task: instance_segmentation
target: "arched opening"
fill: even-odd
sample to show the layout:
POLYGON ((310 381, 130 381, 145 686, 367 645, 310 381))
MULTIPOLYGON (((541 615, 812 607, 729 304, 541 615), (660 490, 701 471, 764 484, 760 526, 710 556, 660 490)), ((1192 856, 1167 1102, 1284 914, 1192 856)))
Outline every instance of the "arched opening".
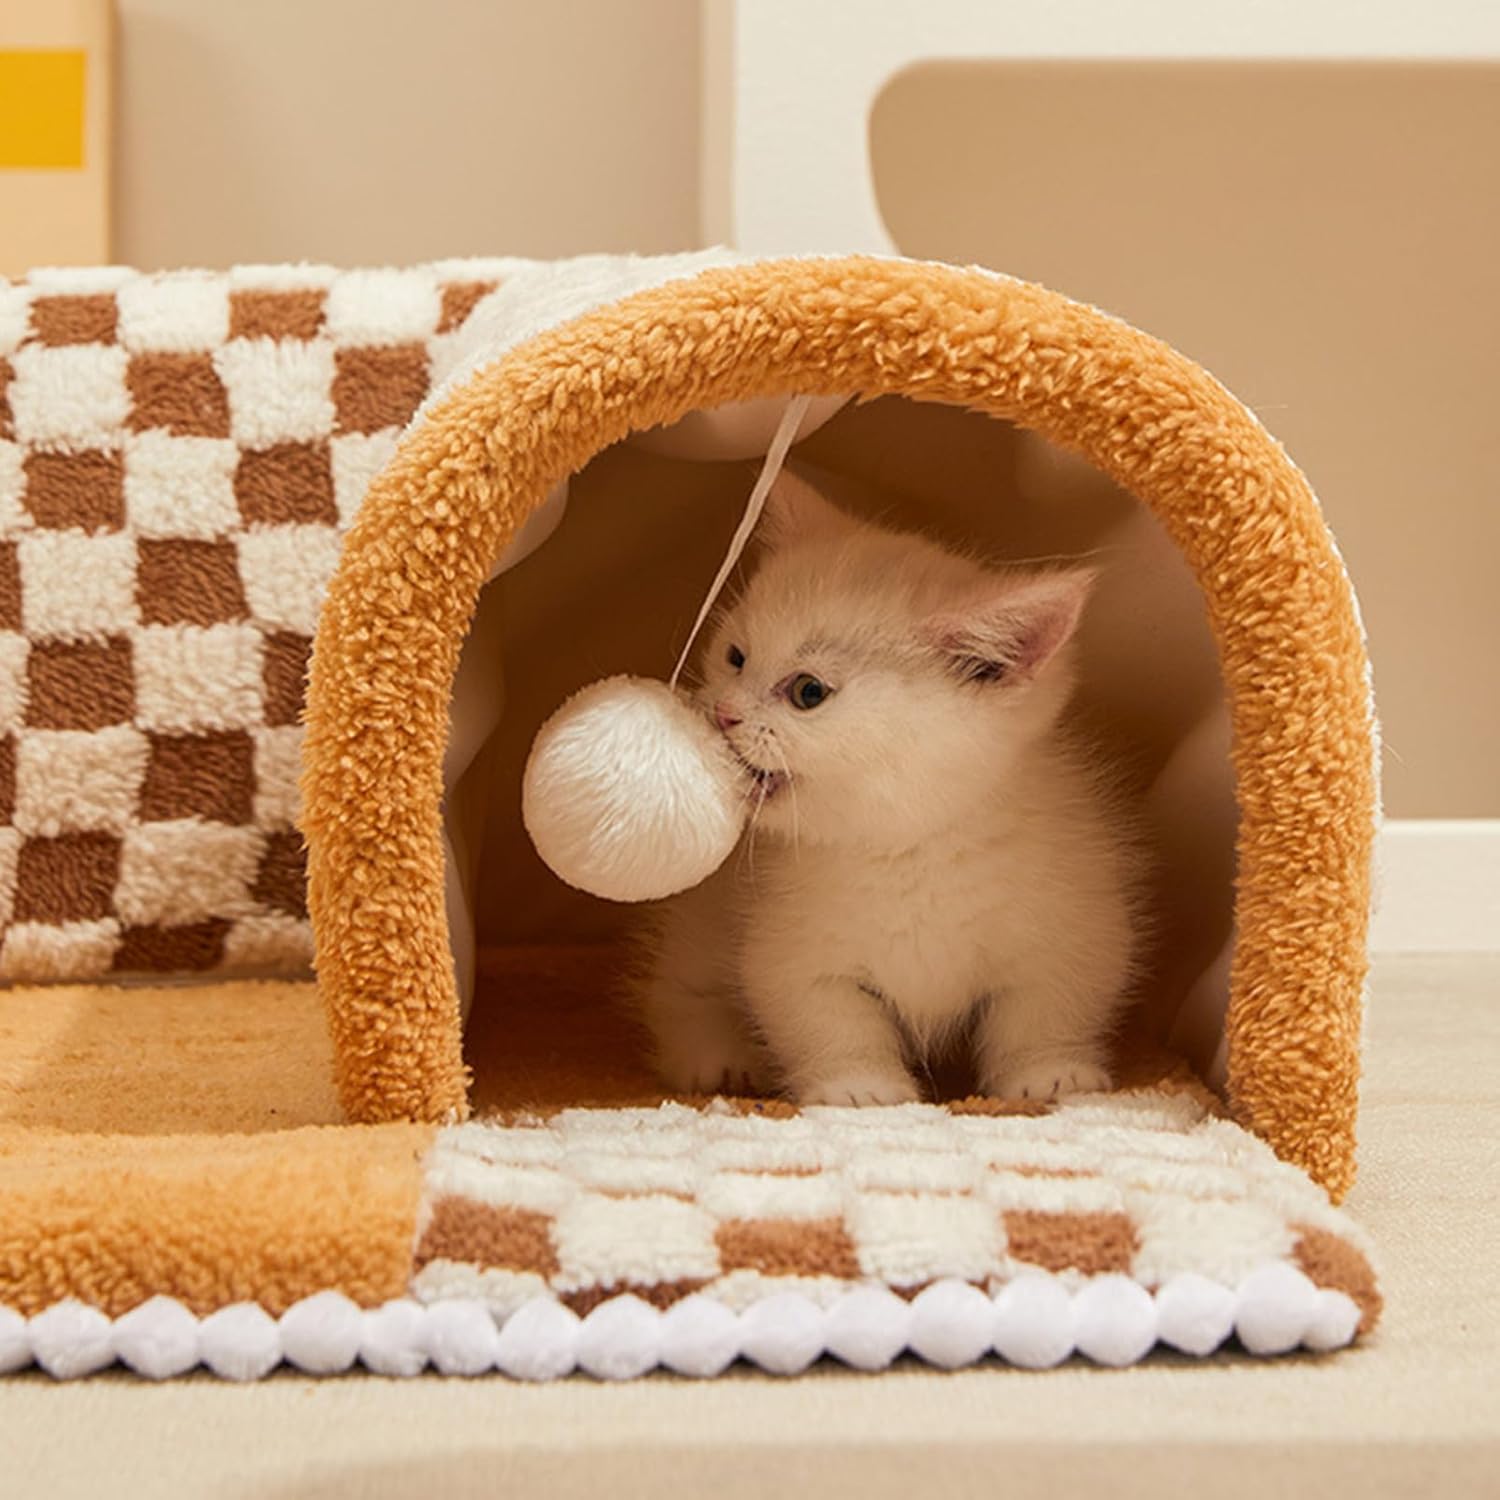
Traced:
MULTIPOLYGON (((1100 573, 1080 634, 1080 681, 1068 722, 1118 782, 1128 814, 1145 822, 1151 854, 1150 930, 1125 1052, 1131 1077, 1163 1065, 1157 1049, 1174 1045, 1210 1083, 1223 1084, 1222 1025, 1228 985, 1219 957, 1230 942, 1235 811, 1222 683, 1199 589, 1185 561, 1149 512, 1095 469, 1008 423, 956 409, 889 397, 844 407, 795 447, 793 463, 846 511, 1006 563, 1085 561, 1100 573)), ((466 780, 468 848, 477 854, 473 904, 480 972, 465 1031, 475 1111, 535 1108, 575 1102, 636 1103, 661 1097, 619 983, 646 913, 572 891, 541 864, 519 821, 519 783, 531 736, 568 693, 606 673, 663 674, 675 658, 755 474, 754 462, 655 452, 649 436, 606 449, 571 480, 567 517, 541 549, 494 582, 482 612, 498 617, 482 691, 503 692, 503 707, 488 753, 466 780), (480 830, 473 819, 484 792, 489 805, 480 830)), ((959 1092, 973 1083, 957 1068, 936 1086, 959 1092)))

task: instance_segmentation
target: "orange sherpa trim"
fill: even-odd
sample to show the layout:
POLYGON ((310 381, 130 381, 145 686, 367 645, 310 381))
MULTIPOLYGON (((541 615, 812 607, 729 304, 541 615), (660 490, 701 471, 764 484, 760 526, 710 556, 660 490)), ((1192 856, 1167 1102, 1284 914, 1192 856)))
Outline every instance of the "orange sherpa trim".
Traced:
POLYGON ((37 1131, 0 1134, 0 1304, 29 1315, 72 1296, 115 1316, 164 1291, 200 1315, 239 1301, 254 1301, 275 1315, 302 1298, 334 1286, 362 1305, 376 1306, 407 1293, 419 1203, 421 1160, 434 1134, 430 1127, 393 1125, 361 1130, 333 1126, 247 1135, 94 1136, 37 1131))
POLYGON ((398 1125, 361 1129, 338 1125, 321 1010, 311 983, 202 982, 192 985, 123 989, 90 984, 6 990, 0 1009, 0 1305, 29 1315, 64 1297, 78 1297, 114 1316, 161 1292, 204 1314, 239 1300, 257 1301, 273 1313, 332 1286, 371 1306, 406 1293, 420 1208, 422 1161, 436 1133, 430 1126, 398 1125))
POLYGON ((535 337, 436 403, 373 486, 348 539, 320 621, 308 698, 304 825, 310 844, 310 901, 342 1103, 355 1121, 438 1120, 466 1111, 466 1077, 444 909, 440 806, 448 704, 458 653, 489 565, 551 487, 618 439, 708 406, 791 392, 889 394, 962 406, 1012 421, 1082 455, 1153 509, 1198 576, 1219 650, 1231 706, 1240 810, 1237 940, 1228 1023, 1230 1105, 1235 1116, 1340 1198, 1353 1180, 1359 1031, 1376 796, 1364 647, 1349 584, 1307 483, 1250 413, 1192 361, 1117 320, 1034 285, 937 265, 852 258, 769 262, 725 268, 632 296, 535 337))

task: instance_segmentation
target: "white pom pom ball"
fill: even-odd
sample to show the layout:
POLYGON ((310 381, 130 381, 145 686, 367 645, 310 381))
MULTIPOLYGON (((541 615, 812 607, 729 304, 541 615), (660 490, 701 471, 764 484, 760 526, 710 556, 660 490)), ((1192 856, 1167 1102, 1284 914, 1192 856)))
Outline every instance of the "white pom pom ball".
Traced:
POLYGON ((566 884, 618 903, 662 899, 701 883, 727 859, 739 840, 746 812, 742 777, 735 759, 709 721, 663 681, 614 676, 582 689, 562 705, 537 733, 524 774, 522 811, 525 826, 541 858, 566 884))

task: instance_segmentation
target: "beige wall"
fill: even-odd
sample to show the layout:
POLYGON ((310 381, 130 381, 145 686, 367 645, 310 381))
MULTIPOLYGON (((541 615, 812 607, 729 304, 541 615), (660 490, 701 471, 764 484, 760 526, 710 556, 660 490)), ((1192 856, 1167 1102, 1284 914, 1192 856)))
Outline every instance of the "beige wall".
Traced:
POLYGON ((904 252, 1000 267, 1115 311, 1195 356, 1256 409, 1313 480, 1358 587, 1370 635, 1385 734, 1387 809, 1396 817, 1500 816, 1500 591, 1493 580, 1500 549, 1500 303, 1495 276, 1500 240, 1500 66, 1438 66, 989 64, 916 68, 888 85, 871 122, 873 158, 883 215, 904 252))
POLYGON ((346 264, 402 262, 460 254, 559 255, 594 249, 650 252, 691 247, 697 240, 698 0, 119 0, 115 259, 148 268, 307 258, 346 264))

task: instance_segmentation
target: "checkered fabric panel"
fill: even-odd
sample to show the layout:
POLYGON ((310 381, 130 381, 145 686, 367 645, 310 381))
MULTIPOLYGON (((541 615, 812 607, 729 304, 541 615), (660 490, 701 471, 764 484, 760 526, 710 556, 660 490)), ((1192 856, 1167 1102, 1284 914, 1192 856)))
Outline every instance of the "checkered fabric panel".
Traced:
POLYGON ((0 282, 0 982, 63 980, 190 971, 303 972, 311 960, 303 850, 295 829, 304 679, 313 633, 343 532, 429 386, 434 358, 500 276, 499 262, 463 261, 399 270, 337 272, 321 267, 246 267, 223 273, 143 275, 118 269, 37 272, 24 282, 0 282))
POLYGON ((824 1304, 859 1284, 884 1285, 911 1296, 940 1279, 958 1278, 992 1292, 1019 1275, 1046 1271, 1073 1285, 1100 1275, 1126 1275, 1151 1291, 1189 1272, 1230 1287, 1267 1263, 1293 1264, 1317 1284, 1349 1293, 1372 1326, 1381 1298, 1362 1234, 1301 1171, 1278 1160, 1264 1143, 1206 1109, 1198 1094, 1159 1090, 1071 1098, 1057 1106, 1008 1105, 1000 1101, 798 1111, 784 1104, 566 1110, 550 1118, 444 1128, 427 1160, 412 1291, 420 1299, 475 1298, 504 1318, 534 1296, 552 1296, 580 1313, 627 1291, 663 1308, 692 1293, 707 1293, 739 1309, 777 1292, 796 1291, 824 1304))

